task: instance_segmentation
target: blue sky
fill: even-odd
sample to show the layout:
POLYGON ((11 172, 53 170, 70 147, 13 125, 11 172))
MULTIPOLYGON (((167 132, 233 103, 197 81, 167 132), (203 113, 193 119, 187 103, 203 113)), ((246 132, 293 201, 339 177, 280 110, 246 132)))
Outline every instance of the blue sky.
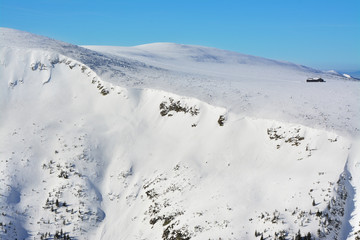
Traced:
POLYGON ((82 0, 63 0, 59 1, 47 0, 0 0, 0 26, 18 29, 81 45, 107 45, 130 46, 155 42, 171 42, 215 47, 268 58, 289 61, 325 70, 330 69, 351 71, 360 70, 360 0, 211 0, 130 0, 126 1, 104 0, 100 1, 82 0))

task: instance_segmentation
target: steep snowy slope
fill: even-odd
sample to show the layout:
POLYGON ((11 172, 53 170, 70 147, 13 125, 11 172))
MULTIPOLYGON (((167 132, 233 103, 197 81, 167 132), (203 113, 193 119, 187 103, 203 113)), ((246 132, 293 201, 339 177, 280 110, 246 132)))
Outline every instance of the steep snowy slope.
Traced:
MULTIPOLYGON (((77 239, 248 239, 262 238, 273 239, 283 236, 290 240, 300 231, 302 236, 308 233, 317 238, 353 239, 360 234, 359 204, 360 166, 358 142, 348 135, 356 135, 347 124, 353 122, 359 111, 356 101, 359 83, 337 79, 327 79, 326 85, 306 85, 300 78, 311 70, 298 66, 247 56, 246 65, 263 68, 271 74, 266 78, 243 68, 252 79, 247 81, 240 71, 228 78, 225 71, 238 68, 237 58, 242 55, 199 47, 187 47, 204 50, 197 54, 199 59, 207 52, 224 61, 212 64, 194 59, 195 53, 182 52, 177 45, 158 45, 127 48, 130 53, 102 53, 13 30, 1 29, 0 56, 0 238, 5 239, 53 239, 59 236, 77 239), (300 116, 298 112, 309 107, 314 115, 326 100, 332 113, 339 106, 337 117, 350 116, 348 120, 332 122, 334 115, 320 116, 329 120, 328 128, 317 129, 301 124, 306 117, 291 121, 300 116), (285 105, 273 107, 270 116, 280 116, 275 120, 265 117, 264 109, 276 103, 284 103, 285 97, 276 94, 295 94, 301 90, 307 99, 317 90, 319 102, 297 103, 290 101, 285 105), (299 73, 299 79, 293 78, 281 85, 270 69, 277 68, 288 73, 299 73), (136 58, 132 51, 151 51, 158 56, 136 58), (234 88, 242 97, 237 98, 225 81, 235 82, 239 78, 234 88), (203 101, 209 93, 216 93, 211 99, 219 106, 210 105, 203 101), (252 91, 261 87, 260 94, 273 93, 262 100, 252 91), (229 89, 229 94, 220 108, 222 95, 216 95, 229 89), (253 109, 239 113, 236 105, 245 105, 253 109), (184 91, 183 96, 158 89, 167 87, 177 93, 184 91), (278 114, 290 108, 294 118, 285 118, 290 113, 278 114), (129 87, 141 80, 143 84, 136 88, 129 87)), ((321 123, 318 115, 312 122, 321 123)))

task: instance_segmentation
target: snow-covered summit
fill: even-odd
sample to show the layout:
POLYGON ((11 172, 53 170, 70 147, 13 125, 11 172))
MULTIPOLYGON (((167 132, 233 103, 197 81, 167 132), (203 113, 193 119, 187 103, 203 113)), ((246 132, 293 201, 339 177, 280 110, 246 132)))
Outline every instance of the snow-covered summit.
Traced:
MULTIPOLYGON (((268 65, 266 66, 277 65, 286 66, 296 68, 299 70, 307 71, 320 72, 319 70, 311 69, 307 67, 295 64, 289 62, 279 61, 253 56, 216 48, 193 45, 189 45, 170 43, 153 43, 149 44, 139 45, 127 49, 125 48, 118 48, 118 50, 122 50, 130 55, 147 57, 150 58, 166 58, 163 60, 168 60, 175 59, 190 62, 221 63, 219 64, 236 64, 259 65, 268 65), (151 55, 142 54, 147 52, 151 55)), ((91 49, 107 50, 105 49, 107 48, 119 53, 122 51, 116 51, 116 47, 87 46, 91 49)))

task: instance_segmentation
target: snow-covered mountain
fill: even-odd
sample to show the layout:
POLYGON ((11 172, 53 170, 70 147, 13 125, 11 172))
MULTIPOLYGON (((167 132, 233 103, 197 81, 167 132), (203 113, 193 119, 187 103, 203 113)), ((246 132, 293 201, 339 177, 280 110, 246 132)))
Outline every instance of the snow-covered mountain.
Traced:
POLYGON ((336 74, 323 72, 299 65, 205 47, 160 43, 131 47, 77 46, 40 36, 11 29, 0 28, 0 238, 5 239, 151 239, 291 239, 299 235, 319 239, 355 239, 360 236, 359 196, 360 176, 359 120, 360 83, 336 74), (306 83, 307 77, 322 77, 325 83, 306 83))

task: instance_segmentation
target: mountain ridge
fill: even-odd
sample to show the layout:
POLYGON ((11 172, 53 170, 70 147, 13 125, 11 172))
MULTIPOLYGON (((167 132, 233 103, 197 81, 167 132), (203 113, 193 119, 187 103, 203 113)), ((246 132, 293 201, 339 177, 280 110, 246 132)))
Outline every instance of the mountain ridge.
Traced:
MULTIPOLYGON (((354 111, 352 107, 342 113, 344 117, 340 119, 338 115, 341 108, 348 106, 355 106, 359 98, 355 92, 358 87, 358 83, 353 83, 346 78, 337 74, 313 72, 313 70, 303 69, 296 64, 295 71, 292 64, 288 67, 281 65, 266 65, 242 64, 232 60, 225 64, 214 62, 196 61, 204 58, 204 49, 208 49, 224 55, 209 54, 225 61, 229 54, 235 60, 239 54, 211 48, 197 48, 186 46, 187 52, 175 51, 171 58, 171 52, 162 50, 162 44, 155 44, 159 47, 152 51, 148 46, 134 47, 93 47, 99 51, 94 51, 68 44, 64 49, 57 43, 55 51, 83 63, 96 72, 102 79, 115 85, 132 88, 153 88, 200 99, 211 104, 227 108, 245 116, 282 120, 338 131, 344 134, 357 135, 359 131, 356 121, 360 118, 358 112, 354 111), (326 84, 320 85, 305 85, 307 77, 321 77, 327 80, 326 84), (314 108, 304 108, 304 104, 315 104, 314 108), (300 86, 304 91, 300 92, 295 90, 300 86), (221 87, 213 87, 222 81, 221 87), (325 100, 316 96, 328 96, 325 100), (280 106, 284 109, 280 111, 276 106, 280 106), (343 99, 346 103, 336 100, 343 99), (144 47, 148 56, 143 52, 144 47), (334 87, 339 91, 333 92, 334 87), (344 89, 343 85, 350 85, 344 89), (350 93, 354 97, 347 97, 350 93), (293 109, 302 109, 297 112, 293 109), (347 80, 346 84, 340 83, 347 80), (335 87, 328 85, 340 85, 335 87), (270 96, 271 102, 267 101, 270 96)), ((3 29, 0 44, 16 42, 18 38, 8 36, 8 40, 4 41, 5 31, 23 33, 19 31, 3 29)), ((31 37, 21 37, 20 45, 24 42, 31 41, 31 37)), ((51 44, 36 44, 41 45, 47 45, 51 51, 52 41, 51 44)), ((42 43, 48 38, 40 38, 42 43)), ((240 54, 242 56, 255 59, 250 56, 240 54)), ((264 59, 266 63, 273 60, 264 59)))

